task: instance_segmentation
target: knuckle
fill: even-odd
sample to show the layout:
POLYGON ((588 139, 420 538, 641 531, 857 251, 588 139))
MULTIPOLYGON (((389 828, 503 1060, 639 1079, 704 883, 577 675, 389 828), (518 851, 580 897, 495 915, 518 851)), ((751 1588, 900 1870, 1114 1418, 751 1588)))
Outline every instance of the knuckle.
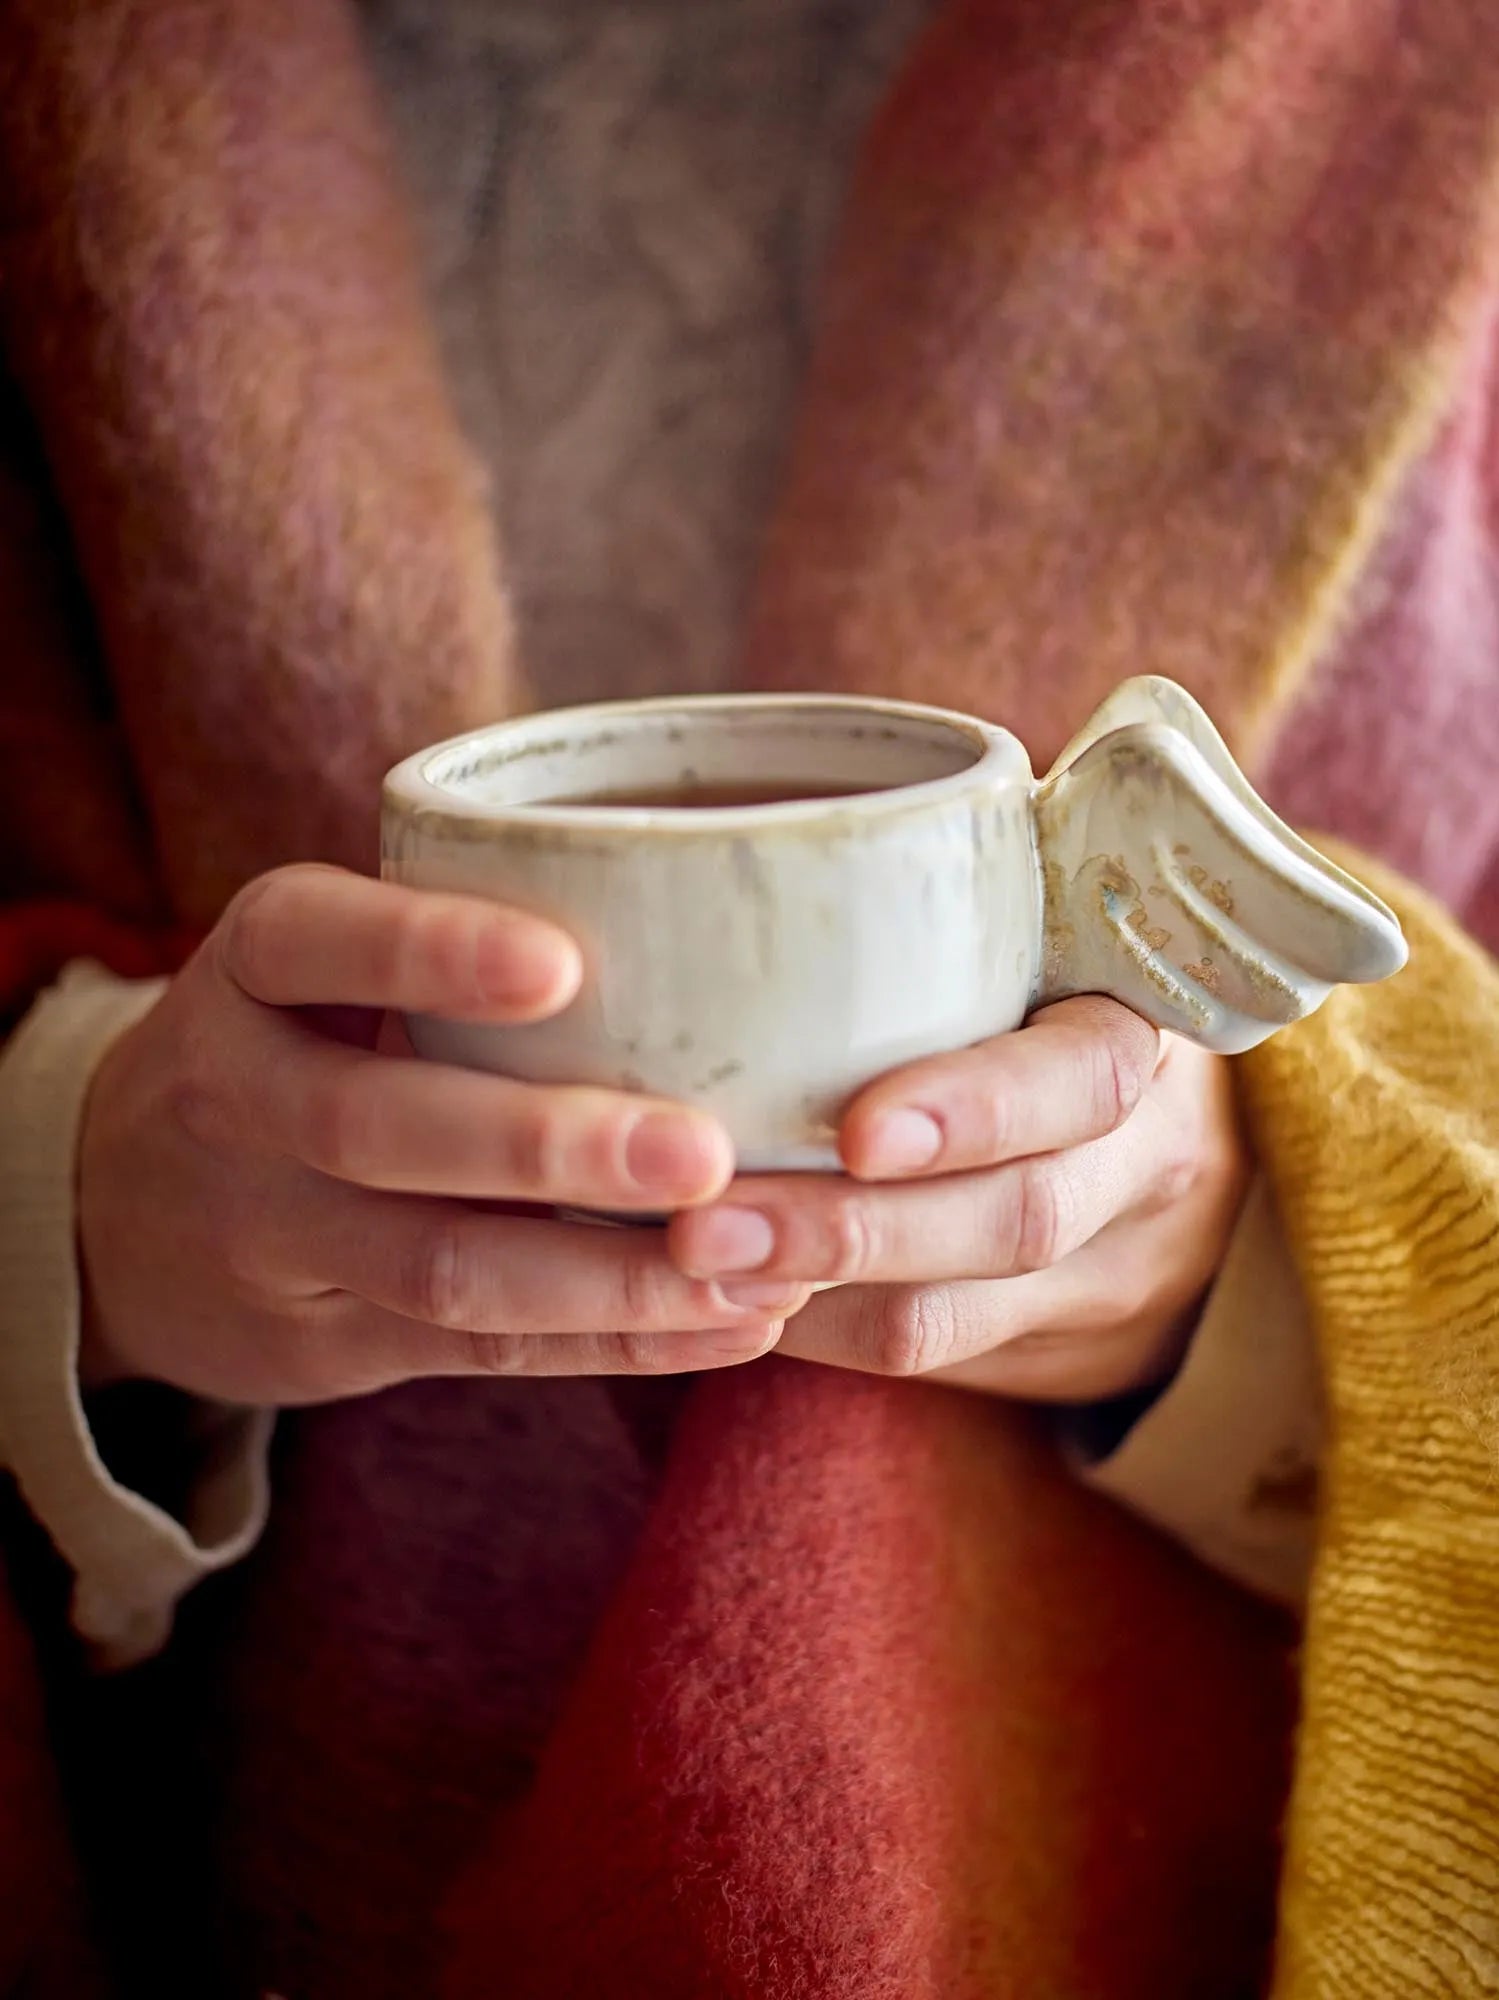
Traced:
POLYGON ((626 1328, 613 1331, 602 1337, 602 1358, 605 1372, 633 1376, 658 1375, 671 1371, 671 1362, 667 1350, 657 1335, 637 1329, 626 1328))
POLYGON ((407 990, 410 967, 420 951, 420 910, 404 899, 391 899, 380 911, 382 920, 372 924, 359 942, 360 956, 365 961, 363 971, 372 992, 390 996, 393 1003, 407 990))
POLYGON ((528 1373, 528 1342, 513 1336, 466 1328, 467 1355, 474 1373, 501 1378, 511 1378, 528 1373))
POLYGON ((952 1359, 954 1344, 954 1315, 946 1291, 938 1286, 891 1287, 878 1295, 869 1329, 872 1365, 876 1373, 895 1378, 908 1379, 926 1375, 952 1359))
POLYGON ((973 1107, 982 1157, 990 1161, 1001 1161, 1008 1156, 1015 1141, 1014 1095, 997 1084, 983 1091, 973 1107))
POLYGON ((558 1118, 539 1105, 519 1112, 511 1121, 506 1142, 511 1176, 517 1188, 539 1196, 565 1192, 565 1145, 558 1118))
POLYGON ((626 1331, 633 1338, 640 1329, 658 1324, 662 1315, 666 1287, 661 1271, 644 1256, 633 1255, 626 1258, 620 1274, 621 1300, 626 1331))
POLYGON ((1020 1274, 1046 1269, 1056 1261, 1065 1247, 1071 1206, 1068 1179, 1045 1160, 1025 1163, 1016 1174, 1011 1265, 1020 1274))
POLYGON ((416 914, 405 936, 405 964, 399 969, 424 990, 434 987, 444 995, 480 998, 478 971, 478 943, 482 919, 478 912, 448 905, 423 908, 416 914))
POLYGON ((435 1225, 420 1243, 410 1292, 416 1316, 429 1324, 454 1331, 475 1331, 484 1318, 475 1273, 460 1231, 447 1222, 435 1225))
POLYGON ((1150 1071, 1143 1057, 1142 1038, 1129 1027, 1111 1023, 1103 1032, 1085 1041, 1087 1072, 1085 1080, 1087 1099, 1093 1110, 1097 1131, 1113 1131, 1131 1116, 1143 1096, 1150 1071))
POLYGON ((340 1067, 336 1073, 310 1087, 302 1108, 303 1140, 308 1163, 340 1178, 358 1180, 374 1152, 372 1111, 357 1070, 340 1067))
POLYGON ((206 1075, 198 1064, 189 1060, 167 1086, 164 1107, 167 1116, 182 1134, 196 1145, 209 1150, 219 1150, 228 1138, 233 1121, 233 1109, 224 1092, 206 1075))
POLYGON ((376 990, 391 997, 392 1004, 437 993, 449 998, 456 995, 467 997, 475 985, 474 969, 473 920, 465 913, 440 904, 411 899, 392 905, 386 919, 370 937, 371 973, 376 990))
POLYGON ((274 935, 276 910, 284 892, 288 871, 275 871, 250 881, 231 901, 219 928, 221 966, 231 981, 249 994, 260 991, 268 972, 274 969, 275 952, 274 935))
POLYGON ((261 1299, 266 1290, 263 1272, 263 1262, 241 1232, 232 1228, 218 1233, 218 1269, 228 1296, 241 1306, 261 1299))
POLYGON ((874 1226, 867 1201, 856 1193, 839 1194, 831 1202, 823 1224, 824 1239, 821 1276, 830 1281, 845 1283, 856 1280, 874 1267, 877 1249, 874 1226))
POLYGON ((1204 1164, 1184 1137, 1169 1146, 1158 1168, 1155 1199, 1158 1206, 1169 1207, 1177 1205, 1193 1193, 1203 1176, 1204 1164))

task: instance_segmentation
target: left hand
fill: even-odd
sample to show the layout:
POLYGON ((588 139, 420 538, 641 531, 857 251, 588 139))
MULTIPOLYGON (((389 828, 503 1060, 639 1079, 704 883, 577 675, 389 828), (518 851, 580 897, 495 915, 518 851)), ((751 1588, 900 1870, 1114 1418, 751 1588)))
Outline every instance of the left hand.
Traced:
POLYGON ((816 1361, 896 1376, 929 1376, 1008 1396, 1060 1402, 1099 1401, 1166 1378, 1177 1364, 1195 1308, 1214 1279, 1247 1186, 1248 1162, 1225 1060, 1156 1030, 1116 1001, 1084 996, 1042 1010, 1023 1029, 953 1055, 920 1062, 878 1080, 851 1105, 839 1136, 848 1177, 744 1177, 712 1205, 677 1215, 669 1227, 669 1250, 683 1272, 696 1278, 754 1275, 828 1284, 785 1328, 779 1351, 816 1361))

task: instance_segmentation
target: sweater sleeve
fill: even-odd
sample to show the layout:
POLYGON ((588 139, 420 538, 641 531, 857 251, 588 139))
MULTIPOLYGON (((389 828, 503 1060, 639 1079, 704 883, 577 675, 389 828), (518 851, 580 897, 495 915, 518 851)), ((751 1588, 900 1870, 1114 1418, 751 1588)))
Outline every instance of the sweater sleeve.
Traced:
POLYGON ((268 1506, 266 1456, 272 1416, 181 1399, 176 1445, 185 1455, 182 1506, 172 1512, 113 1475, 90 1423, 77 1376, 80 1293, 75 1244, 75 1161, 79 1126, 91 1079, 109 1045, 147 1012, 163 990, 160 980, 119 980, 94 965, 77 965, 33 1007, 0 1056, 0 1459, 75 1575, 72 1621, 102 1667, 123 1667, 145 1658, 165 1641, 178 1600, 201 1579, 243 1557, 259 1535, 268 1506))

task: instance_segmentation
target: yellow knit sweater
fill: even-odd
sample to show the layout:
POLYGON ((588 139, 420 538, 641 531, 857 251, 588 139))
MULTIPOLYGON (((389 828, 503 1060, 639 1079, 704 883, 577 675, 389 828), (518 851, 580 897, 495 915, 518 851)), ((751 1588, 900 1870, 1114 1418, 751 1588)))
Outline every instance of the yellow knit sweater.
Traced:
POLYGON ((1332 1421, 1320 1548, 1306 1635, 1303 1712, 1282 1896, 1277 2000, 1410 2000, 1413 1995, 1499 1993, 1499 968, 1426 899, 1360 858, 1350 863, 1401 911, 1412 946, 1411 964, 1391 989, 1338 991, 1318 1016, 1243 1060, 1244 1089, 1259 1151, 1273 1176, 1320 1334, 1332 1421))

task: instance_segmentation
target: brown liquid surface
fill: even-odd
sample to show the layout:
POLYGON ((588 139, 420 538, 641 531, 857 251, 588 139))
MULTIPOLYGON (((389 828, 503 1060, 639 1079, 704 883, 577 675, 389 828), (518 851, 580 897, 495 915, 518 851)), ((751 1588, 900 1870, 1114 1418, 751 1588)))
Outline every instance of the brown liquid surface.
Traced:
POLYGON ((666 809, 710 809, 737 808, 803 801, 833 800, 866 794, 877 787, 861 786, 773 784, 763 781, 754 783, 707 783, 683 784, 673 787, 646 787, 565 795, 535 801, 549 806, 666 809))

